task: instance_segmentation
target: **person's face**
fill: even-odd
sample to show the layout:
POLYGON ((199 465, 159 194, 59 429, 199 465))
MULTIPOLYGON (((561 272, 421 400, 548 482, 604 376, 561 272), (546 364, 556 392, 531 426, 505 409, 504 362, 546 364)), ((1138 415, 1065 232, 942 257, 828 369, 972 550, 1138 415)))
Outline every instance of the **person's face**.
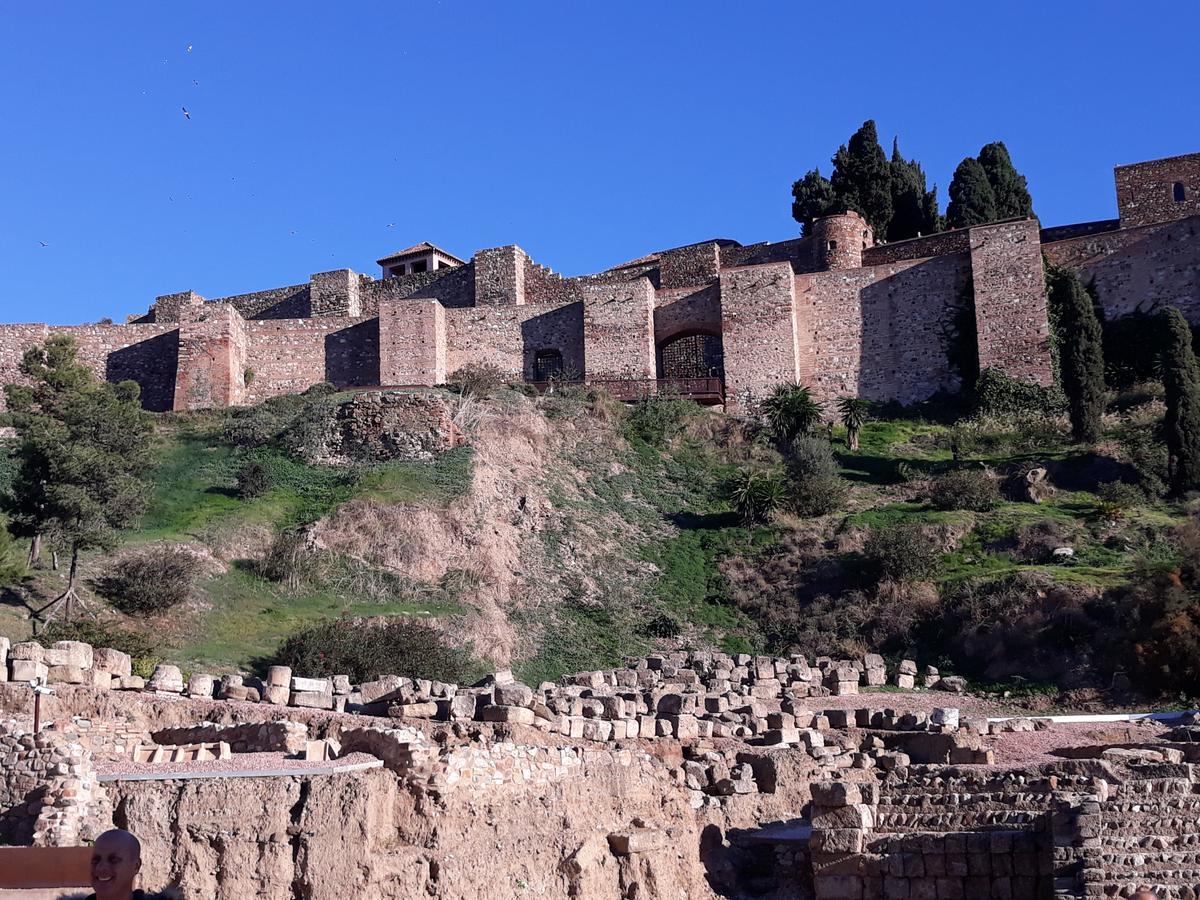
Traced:
POLYGON ((132 894, 134 880, 140 867, 140 860, 136 858, 131 848, 123 842, 102 837, 94 846, 91 862, 91 885, 99 900, 108 900, 108 898, 127 898, 132 894))

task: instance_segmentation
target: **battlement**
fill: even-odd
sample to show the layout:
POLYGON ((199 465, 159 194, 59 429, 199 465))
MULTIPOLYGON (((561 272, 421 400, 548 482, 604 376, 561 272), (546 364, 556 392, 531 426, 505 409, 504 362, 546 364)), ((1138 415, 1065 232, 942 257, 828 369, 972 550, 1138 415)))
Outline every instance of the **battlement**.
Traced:
POLYGON ((57 332, 75 336, 81 357, 101 378, 138 381, 146 408, 158 411, 251 403, 326 381, 343 388, 440 384, 464 365, 492 365, 516 381, 638 381, 630 397, 652 392, 660 384, 717 383, 729 408, 750 410, 779 383, 800 380, 828 403, 842 396, 909 403, 960 387, 961 375, 951 365, 953 323, 966 303, 975 316, 981 364, 1036 384, 1052 379, 1042 257, 1083 273, 1109 316, 1172 304, 1200 323, 1200 238, 1200 153, 1116 167, 1118 219, 1041 229, 1036 219, 1006 221, 881 245, 856 211, 816 219, 810 236, 744 245, 724 237, 661 250, 593 274, 565 278, 514 245, 481 249, 467 261, 424 241, 378 259, 380 278, 345 268, 312 274, 307 282, 210 300, 191 290, 160 295, 148 311, 122 326, 0 325, 0 382, 16 380, 23 350, 57 332))

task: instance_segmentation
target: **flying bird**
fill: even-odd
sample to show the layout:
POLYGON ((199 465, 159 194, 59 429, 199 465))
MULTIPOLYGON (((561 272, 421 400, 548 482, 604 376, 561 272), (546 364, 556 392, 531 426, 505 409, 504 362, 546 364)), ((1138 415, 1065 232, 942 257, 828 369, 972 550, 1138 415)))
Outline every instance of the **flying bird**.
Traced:
POLYGON ((186 53, 187 51, 188 53, 192 52, 193 46, 192 44, 189 44, 186 49, 186 53))
POLYGON ((390 223, 386 225, 387 228, 391 228, 395 227, 396 223, 390 223))
POLYGON ((49 246, 50 245, 46 242, 42 241, 38 241, 39 244, 44 248, 49 246))
POLYGON ((183 114, 186 117, 184 118, 190 120, 190 114, 186 107, 181 107, 183 114))

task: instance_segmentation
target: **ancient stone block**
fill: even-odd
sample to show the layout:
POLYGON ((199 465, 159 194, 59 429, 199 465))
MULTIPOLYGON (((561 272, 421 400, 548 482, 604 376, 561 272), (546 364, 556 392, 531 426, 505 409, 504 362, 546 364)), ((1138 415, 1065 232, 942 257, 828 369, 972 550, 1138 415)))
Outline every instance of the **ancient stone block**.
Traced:
POLYGON ((187 684, 187 692, 189 696, 202 699, 212 699, 214 695, 214 679, 212 675, 201 673, 193 673, 189 678, 187 684))
POLYGON ((180 669, 176 666, 160 662, 154 669, 147 685, 148 690, 175 693, 181 693, 185 687, 180 669))
POLYGON ((85 673, 85 670, 77 666, 64 664, 49 665, 47 672, 47 682, 53 684, 84 684, 90 680, 85 673))
POLYGON ((291 688, 292 671, 290 667, 277 665, 268 667, 267 676, 267 684, 274 686, 281 686, 291 688))
POLYGON ((484 708, 481 717, 483 721, 528 725, 534 724, 535 717, 532 709, 525 707, 506 706, 492 705, 484 708))
MULTIPOLYGON (((306 708, 323 709, 328 710, 333 708, 333 697, 332 690, 324 691, 300 691, 292 690, 289 702, 291 706, 306 708)), ((309 679, 301 679, 303 683, 309 679)), ((323 680, 315 679, 322 682, 323 680)))
POLYGON ((96 648, 93 652, 93 668, 108 672, 115 676, 123 677, 131 675, 131 659, 129 654, 110 648, 96 648))
POLYGON ((93 664, 93 651, 91 645, 77 641, 57 641, 51 647, 46 649, 44 661, 50 666, 71 666, 81 669, 90 669, 93 664))

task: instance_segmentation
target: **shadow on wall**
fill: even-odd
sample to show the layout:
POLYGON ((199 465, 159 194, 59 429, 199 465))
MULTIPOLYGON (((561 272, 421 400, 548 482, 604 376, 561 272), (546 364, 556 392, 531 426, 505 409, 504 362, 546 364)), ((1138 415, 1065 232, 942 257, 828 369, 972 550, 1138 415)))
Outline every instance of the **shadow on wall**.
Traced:
POLYGON ((864 399, 882 401, 894 399, 906 404, 924 400, 941 390, 954 390, 957 386, 957 378, 950 365, 948 339, 956 305, 969 277, 969 260, 964 254, 958 254, 925 260, 865 286, 859 293, 861 324, 857 396, 864 399))
POLYGON ((533 381, 536 355, 539 350, 558 350, 562 355, 562 370, 564 377, 573 378, 581 377, 584 373, 583 330, 583 303, 573 303, 530 318, 521 323, 523 379, 533 381))
POLYGON ((341 330, 328 333, 324 338, 325 380, 338 388, 376 386, 380 385, 379 319, 373 318, 341 330))
POLYGON ((138 343, 111 352, 106 359, 105 380, 116 383, 127 380, 137 381, 141 388, 141 404, 144 409, 156 412, 170 411, 174 406, 175 382, 178 362, 179 340, 179 330, 175 329, 138 343))

